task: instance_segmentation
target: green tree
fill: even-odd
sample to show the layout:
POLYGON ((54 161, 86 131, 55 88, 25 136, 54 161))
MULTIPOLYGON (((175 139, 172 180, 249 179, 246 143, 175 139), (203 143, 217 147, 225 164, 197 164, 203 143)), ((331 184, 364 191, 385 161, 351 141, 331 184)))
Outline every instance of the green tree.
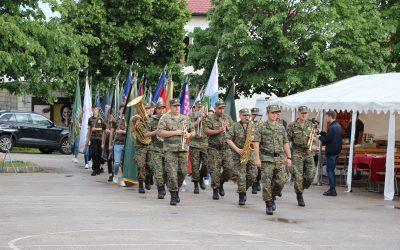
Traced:
POLYGON ((73 29, 67 25, 61 25, 59 21, 55 18, 47 21, 36 0, 4 0, 0 4, 0 76, 5 77, 0 80, 0 88, 4 88, 13 93, 30 93, 42 98, 50 101, 54 101, 53 90, 73 88, 76 82, 77 71, 87 64, 87 57, 80 53, 85 50, 85 45, 93 41, 88 35, 84 37, 73 33, 73 29))
POLYGON ((332 0, 284 1, 234 0, 219 1, 215 0, 208 16, 210 23, 209 28, 205 30, 196 29, 193 34, 194 44, 190 47, 188 61, 197 69, 204 68, 206 72, 198 79, 193 79, 199 83, 203 83, 207 81, 214 57, 220 48, 219 66, 221 85, 226 87, 235 75, 238 83, 237 92, 247 95, 261 92, 274 93, 280 96, 311 88, 358 74, 381 72, 386 71, 386 62, 387 50, 382 45, 386 40, 386 33, 383 27, 375 0, 332 0))
POLYGON ((380 9, 385 28, 388 30, 389 34, 387 39, 387 43, 386 45, 388 49, 390 54, 388 62, 388 71, 395 71, 400 72, 400 1, 396 0, 378 0, 378 8, 380 9))
POLYGON ((76 34, 83 35, 87 34, 99 38, 99 43, 88 46, 87 55, 89 59, 89 71, 93 78, 94 83, 107 84, 110 78, 116 76, 119 71, 123 72, 120 77, 125 78, 131 63, 137 64, 139 73, 145 73, 154 87, 163 68, 167 65, 174 75, 174 80, 179 81, 182 77, 179 62, 183 56, 185 46, 183 42, 185 34, 184 27, 190 17, 185 0, 81 0, 77 2, 73 0, 64 0, 59 9, 61 13, 63 23, 73 26, 76 34))

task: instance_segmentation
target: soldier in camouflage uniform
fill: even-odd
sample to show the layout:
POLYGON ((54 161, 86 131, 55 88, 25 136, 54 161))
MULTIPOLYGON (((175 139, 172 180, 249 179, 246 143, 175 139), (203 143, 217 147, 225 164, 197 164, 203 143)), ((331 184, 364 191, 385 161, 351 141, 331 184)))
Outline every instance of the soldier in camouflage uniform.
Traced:
POLYGON ((157 136, 157 128, 161 117, 165 111, 165 104, 161 101, 156 104, 156 114, 151 117, 147 125, 146 137, 151 137, 151 142, 149 150, 151 157, 150 156, 149 166, 154 174, 155 178, 155 182, 158 190, 158 198, 163 200, 166 193, 164 175, 165 177, 164 163, 163 142, 160 137, 157 136))
POLYGON ((223 187, 224 182, 226 182, 232 177, 231 160, 231 153, 226 141, 226 133, 233 122, 232 118, 228 115, 224 114, 225 106, 224 101, 220 100, 215 103, 215 113, 207 116, 204 123, 204 131, 208 138, 208 161, 212 179, 211 186, 213 189, 213 199, 218 200, 220 196, 224 196, 225 194, 223 187), (221 172, 221 167, 223 171, 221 172))
MULTIPOLYGON (((144 181, 146 177, 149 178, 148 176, 152 175, 151 170, 149 170, 149 167, 146 168, 148 162, 149 162, 150 158, 149 149, 149 145, 142 144, 139 140, 135 140, 135 152, 134 161, 135 161, 138 173, 139 188, 138 191, 140 193, 145 193, 144 185, 144 181)), ((149 114, 149 110, 153 107, 152 106, 151 104, 146 104, 145 107, 146 113, 149 114)), ((136 124, 132 125, 132 129, 134 125, 135 126, 136 126, 141 122, 139 118, 136 122, 136 124)), ((148 181, 146 184, 146 189, 149 189, 148 185, 148 181)))
POLYGON ((170 205, 175 205, 180 202, 179 194, 179 190, 185 178, 187 171, 187 167, 188 161, 186 140, 195 135, 194 128, 188 117, 180 114, 180 104, 179 99, 172 99, 170 102, 171 111, 162 116, 157 127, 157 134, 164 139, 163 146, 165 161, 165 167, 168 178, 168 186, 171 196, 170 205))
POLYGON ((199 195, 199 184, 202 189, 206 189, 203 181, 203 177, 207 174, 208 170, 207 161, 208 157, 207 155, 208 139, 203 130, 204 123, 204 119, 206 115, 204 111, 202 110, 204 105, 201 101, 197 101, 195 105, 195 110, 190 115, 190 119, 196 129, 196 136, 191 139, 189 144, 190 146, 190 152, 189 154, 192 165, 192 182, 194 182, 194 193, 199 195))
MULTIPOLYGON (((148 190, 150 190, 152 185, 154 184, 153 178, 154 174, 154 170, 149 166, 150 157, 148 152, 147 156, 146 163, 145 171, 146 169, 145 179, 144 184, 145 182, 145 188, 148 190)), ((155 108, 155 104, 152 102, 149 103, 145 105, 146 112, 148 116, 149 120, 151 120, 150 119, 154 113, 155 108)), ((149 151, 150 146, 149 144, 148 149, 149 151)))
MULTIPOLYGON (((251 121, 255 123, 257 127, 261 125, 263 123, 262 116, 260 113, 260 109, 255 107, 251 109, 251 121)), ((261 191, 261 187, 260 183, 261 179, 261 169, 257 167, 257 175, 255 180, 252 185, 252 194, 257 194, 258 191, 261 191)))
POLYGON ((315 168, 313 156, 313 151, 308 148, 309 135, 310 135, 313 125, 308 119, 308 115, 309 109, 305 106, 301 106, 297 109, 299 114, 297 120, 289 125, 288 130, 288 138, 291 143, 292 147, 293 163, 292 172, 294 179, 294 188, 297 195, 298 206, 306 206, 302 194, 305 189, 309 188, 314 178, 315 174, 315 168))
POLYGON ((288 169, 291 167, 291 153, 287 134, 283 126, 277 122, 277 113, 282 109, 277 105, 269 105, 267 108, 268 120, 269 121, 257 128, 254 139, 255 164, 261 168, 262 176, 262 183, 263 199, 266 204, 266 213, 271 216, 276 209, 275 196, 280 193, 287 179, 287 175, 285 167, 285 162, 288 169))
POLYGON ((97 106, 93 106, 93 116, 89 118, 88 123, 89 130, 88 137, 86 141, 86 148, 89 144, 89 140, 90 140, 90 144, 92 151, 91 150, 92 158, 92 163, 93 161, 92 168, 93 172, 92 172, 91 176, 99 175, 100 173, 101 156, 102 150, 101 148, 103 129, 107 128, 103 118, 101 118, 99 114, 99 110, 97 106))
MULTIPOLYGON (((245 144, 248 132, 249 126, 255 126, 252 124, 250 124, 250 113, 249 109, 245 108, 239 111, 240 117, 240 122, 234 122, 227 133, 227 144, 231 147, 232 151, 232 160, 234 172, 237 181, 238 187, 237 191, 239 195, 239 205, 245 205, 246 199, 247 199, 246 194, 247 189, 251 186, 256 176, 257 170, 254 163, 254 159, 252 151, 249 151, 250 155, 249 161, 245 165, 240 162, 240 157, 245 153, 243 149, 245 144)), ((252 138, 255 135, 251 135, 252 138)))

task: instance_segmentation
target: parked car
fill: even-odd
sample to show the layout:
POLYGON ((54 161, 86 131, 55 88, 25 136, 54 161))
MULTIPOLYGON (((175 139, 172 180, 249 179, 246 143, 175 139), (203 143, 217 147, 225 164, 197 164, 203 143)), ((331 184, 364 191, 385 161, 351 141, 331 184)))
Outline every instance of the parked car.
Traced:
POLYGON ((57 126, 50 120, 44 116, 33 112, 8 110, 0 110, 0 151, 5 152, 10 151, 14 146, 23 147, 38 148, 43 153, 51 153, 56 150, 58 150, 64 154, 71 154, 71 149, 69 139, 69 131, 67 127, 57 126))

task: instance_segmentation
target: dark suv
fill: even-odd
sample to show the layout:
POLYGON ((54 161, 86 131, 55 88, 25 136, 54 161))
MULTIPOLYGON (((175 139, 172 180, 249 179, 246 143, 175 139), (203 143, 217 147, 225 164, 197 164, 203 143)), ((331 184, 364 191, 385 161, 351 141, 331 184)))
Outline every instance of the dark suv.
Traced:
POLYGON ((69 140, 69 131, 67 127, 56 126, 53 122, 42 115, 31 112, 23 111, 10 111, 0 110, 0 152, 8 152, 14 146, 38 148, 43 153, 51 153, 56 150, 58 150, 64 154, 70 154, 71 150, 69 140))

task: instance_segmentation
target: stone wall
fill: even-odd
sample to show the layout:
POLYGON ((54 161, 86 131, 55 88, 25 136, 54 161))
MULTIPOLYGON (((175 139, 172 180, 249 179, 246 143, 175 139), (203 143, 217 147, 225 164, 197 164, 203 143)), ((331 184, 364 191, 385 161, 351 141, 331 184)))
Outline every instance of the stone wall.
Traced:
POLYGON ((31 111, 32 109, 32 96, 30 95, 23 95, 19 96, 13 95, 8 92, 8 90, 2 89, 0 89, 0 110, 22 110, 31 111))

